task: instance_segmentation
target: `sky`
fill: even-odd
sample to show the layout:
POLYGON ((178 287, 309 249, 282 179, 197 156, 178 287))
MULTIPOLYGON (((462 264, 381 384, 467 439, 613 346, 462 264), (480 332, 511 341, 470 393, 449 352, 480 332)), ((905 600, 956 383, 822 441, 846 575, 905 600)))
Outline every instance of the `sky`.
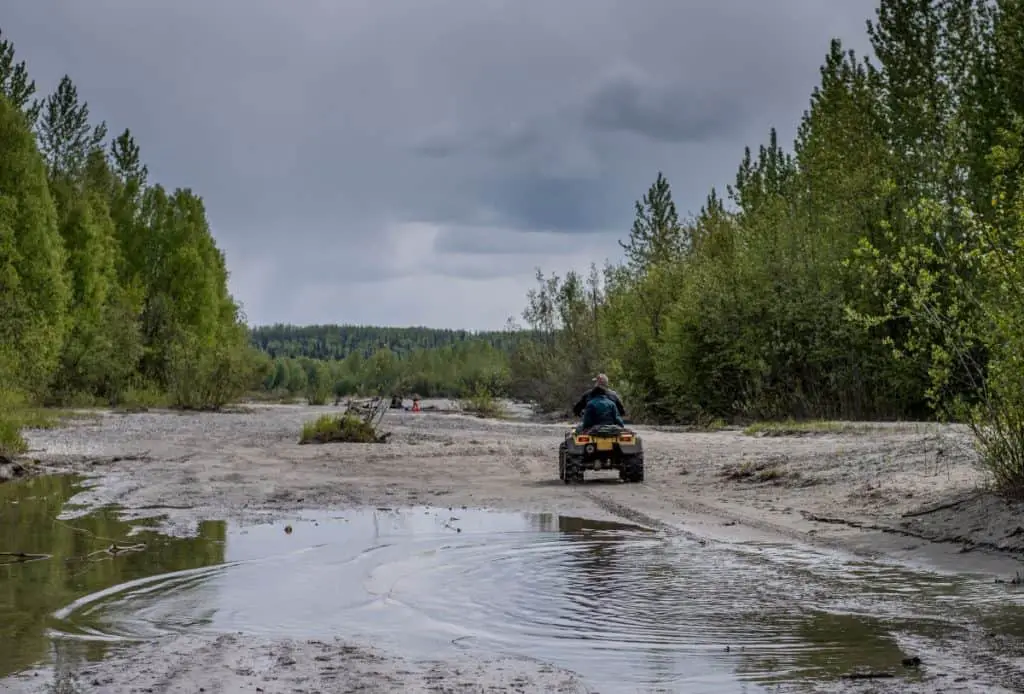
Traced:
POLYGON ((0 0, 0 28, 45 95, 68 73, 96 121, 105 120, 112 134, 132 130, 154 182, 192 189, 204 198, 214 236, 227 257, 231 288, 251 323, 332 323, 496 330, 521 314, 537 268, 560 274, 621 258, 618 240, 627 238, 636 201, 664 171, 682 216, 697 212, 711 189, 732 183, 745 146, 765 144, 770 127, 791 143, 833 36, 862 54, 868 49, 865 22, 873 16, 876 0, 241 0, 0 0))

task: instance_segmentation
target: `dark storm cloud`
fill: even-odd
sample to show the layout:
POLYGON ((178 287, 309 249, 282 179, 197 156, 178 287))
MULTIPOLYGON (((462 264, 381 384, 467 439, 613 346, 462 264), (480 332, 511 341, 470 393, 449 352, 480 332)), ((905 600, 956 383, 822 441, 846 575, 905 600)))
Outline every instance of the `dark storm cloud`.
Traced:
POLYGON ((556 133, 589 133, 593 143, 600 132, 628 133, 671 143, 708 140, 737 134, 756 113, 743 105, 742 100, 722 92, 722 87, 694 85, 682 80, 672 83, 660 83, 641 73, 617 72, 603 77, 600 83, 581 95, 577 101, 558 112, 528 123, 518 123, 474 133, 442 132, 426 134, 410 148, 424 157, 441 159, 463 155, 485 156, 504 161, 547 146, 546 140, 556 133))
POLYGON ((500 222, 509 228, 575 233, 608 228, 609 221, 621 216, 621 204, 611 192, 608 180, 587 178, 557 178, 539 175, 530 177, 509 177, 478 188, 480 197, 501 212, 500 222))
POLYGON ((188 185, 204 196, 218 241, 227 253, 233 285, 254 321, 356 319, 358 300, 374 300, 385 313, 378 321, 501 325, 497 315, 517 310, 536 263, 552 269, 605 257, 628 230, 633 205, 660 169, 669 177, 681 210, 696 210, 710 187, 730 181, 744 145, 759 145, 772 125, 789 138, 814 84, 831 36, 838 34, 859 50, 864 46, 864 22, 875 4, 866 0, 629 0, 432 0, 304 0, 175 0, 0 0, 0 27, 46 92, 68 71, 97 119, 134 131, 154 179, 171 186, 188 185))
POLYGON ((612 77, 596 91, 589 100, 583 114, 583 122, 595 128, 618 132, 631 133, 667 142, 703 141, 738 134, 754 113, 744 106, 741 99, 719 92, 723 87, 679 84, 663 85, 653 84, 641 75, 620 74, 612 77))

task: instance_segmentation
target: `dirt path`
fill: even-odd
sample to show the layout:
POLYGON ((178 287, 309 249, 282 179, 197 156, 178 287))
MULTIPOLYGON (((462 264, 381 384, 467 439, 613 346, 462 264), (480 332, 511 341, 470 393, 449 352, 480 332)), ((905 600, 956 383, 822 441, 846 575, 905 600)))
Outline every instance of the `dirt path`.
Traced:
MULTIPOLYGON (((254 406, 251 412, 234 414, 111 414, 62 429, 31 434, 32 453, 48 467, 97 475, 99 484, 76 500, 92 504, 119 504, 139 516, 167 513, 169 530, 188 534, 198 520, 284 517, 297 509, 419 505, 483 507, 561 513, 598 518, 616 516, 707 537, 771 535, 872 554, 884 553, 1006 573, 1013 564, 980 552, 987 547, 1024 552, 1024 529, 1018 525, 1019 509, 975 494, 980 481, 966 432, 956 428, 921 425, 863 425, 844 433, 795 437, 751 437, 737 431, 686 433, 641 428, 646 446, 647 483, 622 485, 612 473, 587 474, 594 480, 582 486, 564 486, 556 476, 556 447, 565 426, 514 421, 497 422, 450 414, 389 413, 384 426, 395 433, 387 445, 297 446, 300 424, 326 409, 291 406, 254 406)), ((215 644, 184 638, 161 652, 162 667, 138 668, 140 657, 98 665, 91 677, 104 684, 103 691, 251 691, 283 648, 304 675, 270 691, 321 691, 323 662, 331 664, 335 685, 322 691, 354 691, 357 683, 380 691, 585 691, 574 675, 531 662, 448 662, 430 665, 401 663, 357 646, 334 644, 298 647, 291 643, 240 644, 227 637, 215 644), (204 659, 212 663, 199 669, 174 666, 204 659), (346 661, 344 686, 339 685, 339 658, 346 661), (260 667, 238 665, 255 657, 260 667)), ((21 691, 33 691, 31 679, 20 679, 21 691)))

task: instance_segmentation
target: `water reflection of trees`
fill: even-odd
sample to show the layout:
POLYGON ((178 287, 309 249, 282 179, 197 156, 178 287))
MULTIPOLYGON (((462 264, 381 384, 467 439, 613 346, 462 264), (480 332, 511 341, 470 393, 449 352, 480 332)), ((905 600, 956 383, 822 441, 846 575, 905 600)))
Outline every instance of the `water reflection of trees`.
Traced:
MULTIPOLYGON (((220 520, 200 523, 198 538, 170 538, 147 532, 128 534, 139 525, 118 520, 115 510, 103 510, 84 517, 65 521, 57 520, 66 502, 78 491, 75 478, 68 476, 49 476, 0 485, 0 552, 49 554, 51 558, 34 562, 6 561, 0 567, 0 678, 27 668, 47 658, 49 638, 45 635, 53 612, 81 597, 129 581, 154 575, 222 563, 225 555, 226 524, 220 520), (89 556, 114 544, 125 546, 144 542, 148 545, 143 551, 89 556)), ((100 643, 91 643, 81 650, 88 659, 100 659, 107 648, 100 643)))
POLYGON ((887 623, 862 615, 809 611, 802 619, 773 620, 770 613, 760 619, 778 624, 779 633, 775 635, 777 645, 788 640, 790 647, 775 646, 773 654, 754 647, 742 654, 736 671, 751 679, 766 683, 833 679, 859 671, 904 674, 905 670, 901 662, 905 656, 893 635, 896 630, 919 631, 923 625, 887 623))

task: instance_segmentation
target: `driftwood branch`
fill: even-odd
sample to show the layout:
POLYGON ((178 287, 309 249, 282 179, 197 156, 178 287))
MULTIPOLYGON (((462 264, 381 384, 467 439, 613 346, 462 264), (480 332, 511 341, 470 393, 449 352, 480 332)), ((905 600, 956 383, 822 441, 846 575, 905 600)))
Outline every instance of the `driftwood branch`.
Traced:
POLYGON ((28 563, 29 562, 48 559, 53 556, 49 554, 43 554, 19 552, 0 552, 0 564, 28 563))

